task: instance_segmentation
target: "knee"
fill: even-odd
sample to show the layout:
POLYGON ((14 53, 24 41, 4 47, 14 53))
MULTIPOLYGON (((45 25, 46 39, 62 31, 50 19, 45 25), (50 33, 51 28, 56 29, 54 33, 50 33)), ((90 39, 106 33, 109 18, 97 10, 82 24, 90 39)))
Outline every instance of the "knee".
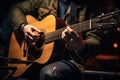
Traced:
POLYGON ((50 66, 46 66, 43 68, 42 69, 40 73, 40 80, 54 80, 57 76, 56 71, 56 67, 54 66, 48 65, 50 66))
POLYGON ((76 71, 76 70, 72 64, 70 66, 68 63, 60 62, 57 62, 50 64, 46 66, 43 68, 42 69, 40 73, 40 80, 80 80, 80 78, 79 71, 76 71))

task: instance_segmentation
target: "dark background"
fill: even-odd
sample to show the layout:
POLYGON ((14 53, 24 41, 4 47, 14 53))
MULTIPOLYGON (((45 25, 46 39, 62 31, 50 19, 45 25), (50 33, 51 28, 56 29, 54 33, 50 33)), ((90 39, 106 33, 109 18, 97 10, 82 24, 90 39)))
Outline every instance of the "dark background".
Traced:
MULTIPOLYGON (((12 30, 9 23, 8 18, 9 11, 13 5, 17 3, 17 2, 24 1, 22 0, 1 0, 0 3, 0 80, 5 80, 3 79, 7 78, 8 74, 9 75, 7 71, 9 69, 6 68, 7 64, 8 63, 5 63, 1 57, 7 57, 8 54, 9 42, 12 30)), ((10 80, 9 78, 8 80, 10 80)))
POLYGON ((8 19, 9 10, 10 10, 12 6, 18 2, 19 2, 24 0, 2 0, 0 3, 0 56, 7 56, 7 50, 8 52, 7 48, 8 50, 9 41, 11 30, 10 25, 8 19))

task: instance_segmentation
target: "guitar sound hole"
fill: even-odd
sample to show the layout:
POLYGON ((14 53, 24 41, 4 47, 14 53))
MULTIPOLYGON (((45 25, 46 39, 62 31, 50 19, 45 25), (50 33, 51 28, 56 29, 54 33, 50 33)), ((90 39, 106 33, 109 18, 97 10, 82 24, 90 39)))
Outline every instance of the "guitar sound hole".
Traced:
POLYGON ((28 59, 26 60, 32 60, 33 61, 37 59, 41 56, 42 52, 42 50, 37 51, 35 48, 36 47, 29 47, 28 52, 28 58, 27 56, 28 59))
POLYGON ((40 34, 41 35, 39 39, 36 43, 36 47, 39 48, 41 48, 43 45, 45 41, 45 35, 42 31, 40 34))

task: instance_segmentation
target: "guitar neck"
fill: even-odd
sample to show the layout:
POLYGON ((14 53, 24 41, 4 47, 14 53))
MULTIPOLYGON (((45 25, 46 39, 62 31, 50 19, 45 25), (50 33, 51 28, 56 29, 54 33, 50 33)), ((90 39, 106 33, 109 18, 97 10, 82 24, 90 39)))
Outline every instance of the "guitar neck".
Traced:
MULTIPOLYGON (((98 30, 103 29, 112 28, 114 24, 115 26, 117 24, 116 21, 112 21, 104 22, 104 20, 109 19, 109 20, 114 16, 112 15, 108 15, 110 16, 100 17, 99 17, 92 19, 82 22, 75 24, 70 26, 72 29, 78 33, 79 33, 91 30, 96 29, 98 30)), ((51 32, 47 34, 46 35, 46 39, 45 43, 49 43, 59 39, 61 39, 61 35, 62 31, 66 28, 63 28, 59 29, 53 32, 51 32)))
MULTIPOLYGON (((89 30, 93 29, 92 22, 92 20, 89 20, 87 21, 75 24, 70 26, 72 29, 78 33, 79 33, 89 30)), ((57 40, 61 39, 61 35, 62 31, 66 28, 63 28, 59 29, 53 32, 51 32, 47 34, 46 33, 46 38, 45 41, 46 39, 45 43, 47 43, 57 40)))

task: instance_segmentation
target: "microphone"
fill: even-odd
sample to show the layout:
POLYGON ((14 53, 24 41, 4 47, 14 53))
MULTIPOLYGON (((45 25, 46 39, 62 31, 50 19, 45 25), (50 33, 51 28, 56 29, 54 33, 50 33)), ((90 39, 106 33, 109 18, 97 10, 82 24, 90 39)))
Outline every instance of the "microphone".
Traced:
POLYGON ((3 62, 8 63, 14 63, 21 64, 25 64, 36 63, 33 61, 24 60, 13 58, 9 58, 0 56, 0 62, 1 62, 5 63, 3 62))

